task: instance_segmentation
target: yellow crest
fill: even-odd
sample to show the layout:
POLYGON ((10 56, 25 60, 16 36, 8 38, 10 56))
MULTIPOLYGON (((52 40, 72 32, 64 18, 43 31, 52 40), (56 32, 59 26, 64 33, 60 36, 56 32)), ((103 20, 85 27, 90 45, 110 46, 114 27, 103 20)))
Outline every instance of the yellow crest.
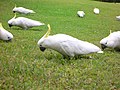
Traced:
POLYGON ((110 30, 110 35, 112 32, 112 30, 110 30))
POLYGON ((14 8, 16 8, 16 3, 15 6, 14 8))
POLYGON ((44 38, 47 38, 49 36, 51 29, 49 24, 46 26, 48 26, 48 30, 44 36, 44 38))
POLYGON ((0 28, 3 28, 1 21, 0 23, 0 28))
POLYGON ((13 18, 16 18, 16 13, 13 14, 15 14, 13 18))

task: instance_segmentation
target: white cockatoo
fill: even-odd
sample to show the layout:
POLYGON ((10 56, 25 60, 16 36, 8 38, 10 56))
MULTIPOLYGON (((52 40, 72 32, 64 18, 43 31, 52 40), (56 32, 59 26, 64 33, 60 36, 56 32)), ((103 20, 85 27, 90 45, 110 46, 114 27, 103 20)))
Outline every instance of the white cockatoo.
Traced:
POLYGON ((15 13, 16 12, 20 13, 21 14, 28 14, 35 13, 33 10, 27 9, 23 7, 16 7, 16 4, 12 11, 15 13))
POLYGON ((119 20, 120 20, 120 16, 116 16, 116 19, 119 20))
POLYGON ((93 12, 96 14, 99 14, 100 12, 101 11, 97 8, 94 8, 93 12))
POLYGON ((85 15, 84 11, 78 11, 77 14, 79 17, 84 17, 85 15))
POLYGON ((64 34, 58 34, 51 36, 49 36, 50 32, 50 26, 48 23, 48 28, 49 28, 47 32, 38 42, 39 43, 37 43, 41 51, 43 51, 47 48, 53 49, 54 50, 60 53, 65 57, 73 57, 75 56, 87 54, 96 52, 101 53, 103 53, 103 51, 101 51, 101 49, 93 44, 90 43, 85 41, 78 40, 78 39, 68 35, 64 34))
POLYGON ((1 40, 10 41, 12 40, 13 36, 12 34, 3 28, 2 23, 0 23, 0 38, 1 40))
POLYGON ((116 50, 120 50, 120 31, 115 32, 111 33, 110 34, 110 35, 104 38, 100 41, 101 46, 103 50, 106 48, 112 48, 116 50))
POLYGON ((9 27, 16 26, 20 27, 26 30, 27 29, 37 26, 45 25, 45 24, 40 22, 40 21, 33 20, 28 18, 22 17, 20 17, 16 18, 16 13, 15 16, 11 19, 8 21, 9 27))

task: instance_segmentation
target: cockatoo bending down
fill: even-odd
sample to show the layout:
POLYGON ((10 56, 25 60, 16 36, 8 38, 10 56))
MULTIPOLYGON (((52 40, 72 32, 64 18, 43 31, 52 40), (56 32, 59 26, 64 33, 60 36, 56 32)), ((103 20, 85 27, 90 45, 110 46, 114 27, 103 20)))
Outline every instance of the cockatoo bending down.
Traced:
POLYGON ((45 25, 45 24, 40 22, 40 21, 33 20, 28 18, 22 17, 20 17, 16 18, 16 13, 15 16, 11 19, 8 21, 9 27, 16 26, 20 27, 26 30, 27 29, 37 26, 45 25))
POLYGON ((93 12, 96 14, 99 14, 100 12, 101 11, 97 8, 94 8, 93 12))
POLYGON ((10 41, 12 40, 13 36, 12 34, 3 28, 2 23, 0 23, 0 38, 1 40, 10 41))
POLYGON ((16 7, 16 4, 12 11, 15 13, 16 12, 20 13, 21 14, 28 14, 35 13, 33 10, 27 9, 23 7, 16 7))
POLYGON ((82 17, 86 16, 85 15, 84 11, 79 11, 78 10, 77 15, 82 18, 82 17))
POLYGON ((108 48, 112 48, 116 50, 120 50, 120 31, 118 31, 116 32, 110 33, 110 35, 104 38, 100 41, 101 46, 103 50, 108 47, 108 48))
POLYGON ((78 40, 78 39, 68 35, 64 34, 58 34, 51 36, 49 36, 50 32, 50 26, 48 23, 48 28, 49 28, 47 32, 38 42, 39 43, 37 43, 41 51, 43 51, 47 48, 53 49, 54 50, 60 53, 65 57, 72 57, 85 54, 94 53, 94 52, 103 53, 103 51, 101 51, 101 49, 93 44, 90 43, 85 41, 78 40))

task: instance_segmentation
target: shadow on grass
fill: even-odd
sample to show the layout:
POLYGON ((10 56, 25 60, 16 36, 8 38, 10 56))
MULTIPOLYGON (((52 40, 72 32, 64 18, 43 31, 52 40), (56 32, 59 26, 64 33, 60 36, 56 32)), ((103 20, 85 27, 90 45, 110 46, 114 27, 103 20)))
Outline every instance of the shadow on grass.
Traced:
POLYGON ((25 30, 21 28, 17 27, 19 28, 12 27, 14 28, 10 28, 9 30, 14 30, 19 31, 17 30, 24 31, 43 31, 43 29, 38 29, 32 28, 25 30))
POLYGON ((120 49, 115 48, 117 49, 107 48, 103 51, 106 52, 111 52, 116 53, 114 52, 120 53, 120 49))
POLYGON ((0 38, 0 43, 11 43, 12 41, 13 40, 8 41, 10 40, 1 40, 0 38))
POLYGON ((120 3, 120 0, 91 0, 94 1, 104 2, 113 3, 120 3))
MULTIPOLYGON (((54 62, 60 64, 64 65, 65 64, 70 64, 74 61, 81 60, 91 60, 90 56, 92 55, 81 55, 77 57, 73 57, 67 58, 64 59, 62 55, 59 53, 55 51, 51 50, 46 50, 48 51, 42 52, 42 56, 37 55, 39 56, 36 57, 43 58, 45 60, 54 62)), ((92 59, 93 59, 93 58, 92 57, 92 59)))

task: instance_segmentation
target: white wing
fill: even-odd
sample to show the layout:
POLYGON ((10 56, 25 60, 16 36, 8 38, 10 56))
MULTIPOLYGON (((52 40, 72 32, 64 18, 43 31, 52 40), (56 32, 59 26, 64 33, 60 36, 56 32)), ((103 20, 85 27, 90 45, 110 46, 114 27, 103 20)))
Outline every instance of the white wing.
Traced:
POLYGON ((63 45, 61 45, 63 49, 67 54, 67 55, 72 56, 84 54, 87 54, 101 51, 102 50, 98 47, 90 43, 78 40, 74 41, 65 41, 61 43, 63 45))
POLYGON ((109 35, 108 46, 115 48, 118 47, 116 48, 120 48, 120 31, 116 31, 118 32, 114 32, 109 35), (110 45, 109 46, 109 44, 110 44, 110 45))

